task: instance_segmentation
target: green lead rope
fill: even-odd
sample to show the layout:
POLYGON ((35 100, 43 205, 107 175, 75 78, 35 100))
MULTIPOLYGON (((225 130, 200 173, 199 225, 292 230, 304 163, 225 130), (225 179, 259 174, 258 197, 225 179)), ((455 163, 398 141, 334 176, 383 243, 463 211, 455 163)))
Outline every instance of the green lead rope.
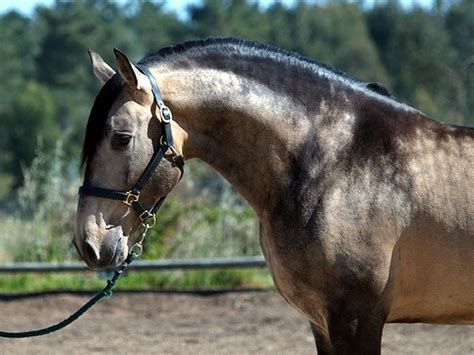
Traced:
POLYGON ((95 304, 103 298, 110 297, 112 296, 112 289, 116 283, 132 261, 140 255, 132 251, 127 258, 116 270, 112 278, 108 280, 105 288, 94 296, 94 297, 67 318, 60 322, 44 328, 35 330, 20 332, 12 332, 0 331, 0 337, 11 338, 22 338, 39 336, 51 333, 66 327, 77 319, 95 304))

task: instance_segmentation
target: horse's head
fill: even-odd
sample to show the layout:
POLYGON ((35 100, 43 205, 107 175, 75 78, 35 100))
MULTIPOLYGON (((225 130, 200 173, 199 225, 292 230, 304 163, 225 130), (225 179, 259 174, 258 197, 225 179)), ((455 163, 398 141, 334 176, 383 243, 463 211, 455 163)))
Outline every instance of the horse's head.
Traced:
MULTIPOLYGON (((133 234, 148 216, 139 210, 151 211, 158 201, 169 192, 177 183, 181 173, 173 159, 173 152, 163 147, 164 124, 160 110, 153 95, 149 78, 122 53, 115 50, 118 74, 96 53, 90 52, 94 73, 104 84, 96 99, 90 114, 83 150, 82 162, 85 166, 84 186, 78 202, 75 233, 73 241, 79 253, 89 266, 95 268, 105 268, 114 266, 122 262, 129 252, 130 246, 134 243, 133 234), (125 194, 133 189, 153 158, 160 149, 163 150, 163 157, 140 188, 139 198, 137 192, 125 197, 125 194)), ((176 125, 173 125, 174 147, 177 151, 181 151, 182 141, 176 125)))

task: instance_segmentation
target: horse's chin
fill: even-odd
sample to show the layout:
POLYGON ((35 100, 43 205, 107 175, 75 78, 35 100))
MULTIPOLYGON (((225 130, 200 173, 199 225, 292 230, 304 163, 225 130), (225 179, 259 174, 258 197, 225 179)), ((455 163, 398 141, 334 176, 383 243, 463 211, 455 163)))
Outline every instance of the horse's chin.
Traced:
POLYGON ((126 244, 127 237, 124 237, 119 240, 117 244, 117 248, 115 250, 115 254, 112 260, 112 262, 109 268, 117 267, 127 258, 129 249, 127 243, 126 244))
MULTIPOLYGON (((117 242, 114 254, 109 264, 101 267, 99 268, 106 269, 112 269, 117 267, 121 265, 126 259, 133 248, 132 247, 128 245, 129 239, 130 240, 129 236, 122 236, 117 242)), ((133 242, 131 243, 133 246, 133 242)), ((135 251, 136 253, 136 250, 132 250, 135 251)), ((133 236, 132 239, 133 240, 133 236)))

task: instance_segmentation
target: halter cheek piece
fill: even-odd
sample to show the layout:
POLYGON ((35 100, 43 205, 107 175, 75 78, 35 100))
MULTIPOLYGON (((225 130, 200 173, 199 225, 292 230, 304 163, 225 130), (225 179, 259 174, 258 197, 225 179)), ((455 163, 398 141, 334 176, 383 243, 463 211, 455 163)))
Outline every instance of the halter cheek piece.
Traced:
POLYGON ((154 153, 150 161, 142 174, 130 191, 119 191, 99 187, 84 185, 79 188, 79 195, 85 195, 117 200, 121 201, 128 206, 134 209, 142 222, 147 228, 152 227, 146 223, 149 218, 155 218, 155 214, 162 205, 167 195, 161 197, 150 209, 146 209, 140 201, 140 193, 144 186, 153 174, 161 161, 169 150, 172 156, 171 159, 181 171, 180 180, 183 175, 184 169, 184 161, 182 156, 174 149, 172 132, 171 128, 172 114, 170 110, 163 102, 160 92, 155 80, 148 68, 142 64, 138 64, 137 67, 150 80, 154 100, 159 109, 162 132, 159 142, 160 146, 158 150, 154 153))

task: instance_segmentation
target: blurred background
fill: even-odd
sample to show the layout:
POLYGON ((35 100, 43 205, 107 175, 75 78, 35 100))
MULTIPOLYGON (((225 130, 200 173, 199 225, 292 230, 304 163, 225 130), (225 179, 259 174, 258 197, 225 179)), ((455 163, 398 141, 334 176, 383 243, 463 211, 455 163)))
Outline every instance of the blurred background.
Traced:
MULTIPOLYGON (((148 53, 185 40, 210 36, 238 36, 271 44, 315 58, 362 80, 381 82, 398 98, 442 121, 459 124, 474 125, 474 1, 470 0, 285 1, 216 0, 167 2, 144 1, 77 0, 73 1, 25 1, 15 6, 4 0, 0 9, 0 263, 32 261, 62 262, 79 259, 71 243, 78 187, 81 183, 79 156, 89 111, 100 86, 91 69, 86 49, 93 48, 111 64, 115 64, 112 48, 118 47, 136 61, 148 53)), ((246 202, 216 173, 204 163, 193 161, 188 164, 184 178, 158 215, 158 223, 146 240, 143 259, 260 255, 257 224, 254 214, 246 202)), ((265 270, 238 270, 216 271, 137 273, 124 282, 124 286, 144 287, 268 285, 272 284, 265 270)), ((0 291, 28 290, 63 287, 82 288, 104 283, 95 273, 80 275, 0 275, 0 291)))

